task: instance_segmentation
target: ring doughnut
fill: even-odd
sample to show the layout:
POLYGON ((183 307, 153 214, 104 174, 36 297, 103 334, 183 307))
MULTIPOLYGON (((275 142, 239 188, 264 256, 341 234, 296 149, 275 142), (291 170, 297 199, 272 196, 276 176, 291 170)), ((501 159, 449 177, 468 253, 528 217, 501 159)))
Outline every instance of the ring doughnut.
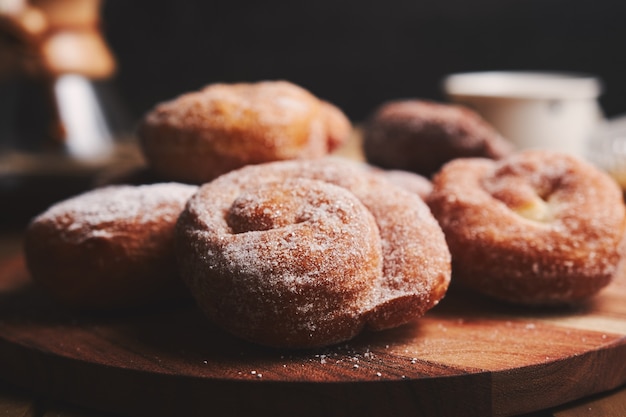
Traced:
POLYGON ((464 157, 483 157, 493 159, 498 159, 511 153, 513 146, 500 136, 498 132, 475 112, 462 106, 438 103, 422 100, 409 99, 386 102, 377 108, 365 125, 363 132, 363 148, 367 162, 383 168, 411 171, 429 177, 440 169, 443 164, 453 159, 464 157))
POLYGON ((165 183, 143 186, 112 186, 96 189, 57 203, 31 221, 26 231, 24 245, 26 260, 34 282, 42 288, 55 300, 66 307, 83 310, 105 310, 134 307, 176 298, 189 297, 188 291, 178 276, 174 246, 174 230, 177 219, 187 200, 197 190, 196 186, 173 183, 165 183))
POLYGON ((428 201, 432 211, 444 231, 452 256, 454 281, 484 294, 511 302, 525 304, 552 304, 575 303, 593 296, 611 281, 622 255, 620 245, 624 233, 625 211, 621 192, 615 182, 604 173, 587 163, 568 155, 541 150, 519 152, 500 161, 481 159, 459 159, 446 164, 433 180, 433 189, 428 201))
POLYGON ((317 160, 276 162, 250 166, 228 173, 201 187, 191 199, 180 217, 177 228, 177 245, 182 276, 202 309, 212 321, 239 337, 261 344, 278 347, 303 348, 324 346, 351 339, 365 327, 378 330, 399 326, 420 316, 439 302, 446 292, 450 277, 450 255, 442 232, 425 203, 418 197, 390 183, 361 165, 336 158, 325 158, 317 160))
POLYGON ((187 93, 167 102, 161 103, 145 115, 138 130, 141 148, 151 168, 164 179, 200 184, 211 180, 224 173, 247 165, 280 160, 323 157, 348 140, 352 130, 351 122, 337 107, 316 97, 306 90, 287 81, 265 81, 256 83, 212 84, 199 91, 187 93))

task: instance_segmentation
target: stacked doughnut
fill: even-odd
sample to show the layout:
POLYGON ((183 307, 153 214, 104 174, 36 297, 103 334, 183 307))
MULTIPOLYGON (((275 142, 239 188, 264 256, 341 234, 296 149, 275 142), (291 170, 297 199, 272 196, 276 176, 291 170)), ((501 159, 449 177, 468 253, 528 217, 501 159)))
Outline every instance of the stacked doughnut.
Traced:
POLYGON ((621 246, 625 225, 625 211, 621 190, 610 177, 593 166, 572 156, 541 150, 531 150, 518 153, 498 161, 481 158, 459 159, 446 164, 433 180, 433 189, 428 198, 429 205, 444 231, 452 256, 454 282, 499 299, 522 304, 544 305, 581 302, 593 296, 610 282, 623 255, 621 246))
POLYGON ((221 84, 212 84, 199 91, 187 93, 167 102, 160 103, 143 118, 138 130, 141 148, 150 167, 158 176, 169 180, 200 184, 209 181, 226 172, 248 165, 281 160, 323 157, 342 145, 351 134, 352 127, 348 119, 337 107, 316 97, 306 90, 287 81, 264 81, 255 83, 221 84))
POLYGON ((228 173, 205 185, 192 197, 178 222, 177 237, 181 273, 200 306, 213 321, 239 337, 266 345, 297 348, 323 346, 351 339, 365 327, 377 330, 395 327, 415 319, 437 304, 446 292, 450 278, 450 256, 443 233, 423 201, 416 195, 396 186, 360 164, 331 158, 321 160, 277 162, 250 166, 228 173))

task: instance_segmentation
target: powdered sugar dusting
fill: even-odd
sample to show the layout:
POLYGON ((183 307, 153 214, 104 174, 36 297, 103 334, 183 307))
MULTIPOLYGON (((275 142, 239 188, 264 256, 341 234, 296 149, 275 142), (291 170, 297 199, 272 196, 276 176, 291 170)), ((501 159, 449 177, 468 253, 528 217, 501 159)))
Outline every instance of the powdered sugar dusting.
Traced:
MULTIPOLYGON (((213 102, 229 103, 236 112, 234 118, 252 113, 257 117, 261 124, 272 125, 290 125, 294 119, 307 118, 311 113, 318 112, 319 100, 305 90, 288 82, 262 82, 254 84, 216 84, 208 86, 199 93, 213 102)), ((230 113, 228 117, 233 117, 230 113)))
POLYGON ((226 172, 247 165, 273 161, 301 158, 315 158, 324 156, 348 139, 352 127, 348 119, 339 109, 324 102, 303 88, 285 81, 265 81, 256 83, 212 84, 199 91, 187 93, 167 102, 160 103, 144 117, 138 131, 144 153, 152 168, 166 178, 176 178, 200 184, 209 181, 226 172))
POLYGON ((154 222, 167 222, 174 223, 189 198, 197 190, 197 186, 175 183, 165 183, 152 185, 134 186, 122 185, 105 187, 93 190, 57 203, 34 219, 33 222, 57 224, 60 232, 60 237, 79 241, 94 237, 109 237, 120 225, 127 224, 139 225, 154 222))

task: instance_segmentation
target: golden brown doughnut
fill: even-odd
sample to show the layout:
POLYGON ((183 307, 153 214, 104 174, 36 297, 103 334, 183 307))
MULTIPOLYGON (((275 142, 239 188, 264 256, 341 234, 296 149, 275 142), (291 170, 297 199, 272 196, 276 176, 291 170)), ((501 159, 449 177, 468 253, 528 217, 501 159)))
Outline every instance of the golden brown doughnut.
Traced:
POLYGON ((444 104, 414 99, 387 102, 378 107, 365 125, 363 131, 363 150, 368 163, 388 169, 397 169, 415 172, 428 177, 440 169, 443 164, 453 159, 464 157, 484 157, 492 159, 498 159, 511 153, 513 147, 489 124, 472 110, 458 105, 444 104))
POLYGON ((366 327, 376 330, 399 326, 420 316, 439 302, 446 292, 450 277, 450 256, 441 230, 424 202, 418 197, 390 183, 359 164, 336 158, 324 158, 319 160, 277 162, 250 166, 228 173, 205 185, 190 200, 177 225, 177 245, 182 276, 189 286, 198 303, 212 321, 239 337, 268 346, 299 348, 324 346, 350 339, 366 327))
POLYGON ((434 178, 433 189, 428 201, 432 211, 443 229, 452 255, 454 281, 487 295, 512 302, 527 304, 553 304, 579 302, 593 296, 610 282, 622 254, 619 246, 624 233, 625 211, 620 189, 612 179, 591 165, 571 156, 539 150, 521 152, 499 161, 475 158, 455 160, 447 164, 434 178))
POLYGON ((223 84, 210 85, 199 91, 185 94, 171 101, 159 104, 145 116, 138 130, 142 150, 148 162, 158 175, 165 179, 195 183, 203 183, 231 170, 247 165, 280 160, 321 157, 329 153, 347 140, 352 128, 348 119, 337 107, 314 96, 305 89, 285 81, 266 81, 255 83, 223 84))
POLYGON ((173 183, 164 183, 144 186, 111 186, 93 190, 55 204, 32 221, 25 234, 25 253, 28 267, 35 282, 60 303, 70 308, 90 310, 102 310, 133 307, 163 300, 190 296, 178 277, 174 246, 174 228, 178 217, 189 197, 197 190, 196 186, 173 183))

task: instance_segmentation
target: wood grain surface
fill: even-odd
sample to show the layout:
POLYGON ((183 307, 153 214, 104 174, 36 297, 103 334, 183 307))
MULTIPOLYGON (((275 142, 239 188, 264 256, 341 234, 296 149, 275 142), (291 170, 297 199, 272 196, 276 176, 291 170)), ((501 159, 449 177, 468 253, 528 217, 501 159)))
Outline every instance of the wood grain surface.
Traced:
POLYGON ((380 415, 497 416, 514 415, 552 407, 593 394, 607 391, 626 383, 626 274, 621 273, 614 283, 588 304, 562 309, 528 309, 509 306, 457 291, 451 291, 441 304, 415 323, 390 331, 363 334, 349 343, 319 350, 285 351, 262 348, 236 339, 212 326, 192 303, 98 316, 79 315, 58 308, 33 286, 19 251, 0 263, 0 373, 8 382, 46 396, 98 410, 136 416, 203 415, 282 415, 369 416, 380 415))

